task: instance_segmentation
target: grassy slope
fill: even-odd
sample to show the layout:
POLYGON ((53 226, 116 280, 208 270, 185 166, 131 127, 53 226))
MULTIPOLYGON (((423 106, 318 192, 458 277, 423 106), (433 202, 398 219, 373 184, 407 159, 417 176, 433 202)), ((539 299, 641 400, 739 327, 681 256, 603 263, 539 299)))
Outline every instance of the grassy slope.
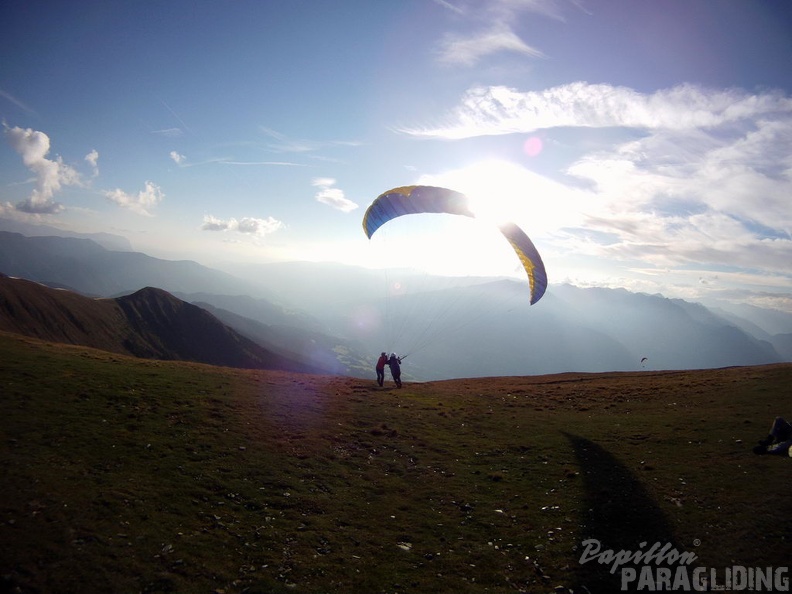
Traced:
POLYGON ((574 591, 617 592, 605 567, 578 563, 584 538, 599 538, 608 548, 638 550, 640 541, 668 543, 699 555, 696 564, 710 567, 788 565, 792 536, 792 494, 788 488, 792 459, 756 457, 749 450, 777 414, 789 414, 792 365, 683 372, 572 375, 451 381, 378 389, 371 381, 138 360, 82 348, 48 344, 0 332, 0 591, 83 592, 547 592, 560 585, 574 591))

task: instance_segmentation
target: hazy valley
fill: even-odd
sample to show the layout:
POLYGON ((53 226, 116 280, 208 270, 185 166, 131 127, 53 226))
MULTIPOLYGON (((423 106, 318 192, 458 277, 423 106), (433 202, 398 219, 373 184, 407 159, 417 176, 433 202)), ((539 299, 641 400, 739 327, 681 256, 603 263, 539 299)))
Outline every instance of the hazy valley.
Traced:
MULTIPOLYGON (((655 295, 635 294, 623 290, 583 289, 567 285, 552 285, 541 303, 529 307, 524 284, 517 280, 432 277, 409 271, 378 271, 320 263, 281 263, 237 268, 234 275, 190 262, 168 261, 133 252, 108 250, 89 238, 31 237, 0 231, 0 272, 54 287, 61 287, 91 297, 120 297, 152 286, 205 309, 214 318, 262 348, 310 368, 368 378, 376 355, 383 349, 405 355, 404 374, 418 380, 507 375, 530 375, 575 371, 592 372, 649 369, 690 369, 763 364, 792 360, 792 314, 746 307, 728 311, 655 295)), ((206 343, 217 343, 217 337, 206 334, 206 343)), ((200 360, 189 354, 175 358, 200 360)))

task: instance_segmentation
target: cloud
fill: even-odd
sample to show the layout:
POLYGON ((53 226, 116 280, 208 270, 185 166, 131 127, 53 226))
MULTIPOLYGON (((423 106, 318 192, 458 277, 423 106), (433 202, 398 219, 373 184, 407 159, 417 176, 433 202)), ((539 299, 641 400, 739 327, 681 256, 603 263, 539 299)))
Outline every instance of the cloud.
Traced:
POLYGON ((26 112, 33 115, 37 115, 35 110, 30 107, 12 95, 0 89, 0 98, 3 98, 10 102, 17 107, 26 112))
POLYGON ((333 187, 336 183, 336 180, 331 178, 317 178, 313 180, 312 185, 319 188, 319 190, 314 197, 319 202, 346 213, 356 209, 360 206, 344 196, 344 192, 341 189, 333 187))
POLYGON ((277 152, 300 153, 312 152, 321 148, 323 143, 313 140, 288 138, 286 135, 270 128, 261 126, 260 129, 262 133, 273 141, 267 146, 272 150, 277 152))
POLYGON ((157 131, 156 133, 169 137, 174 137, 181 136, 184 131, 194 135, 193 131, 186 124, 179 115, 166 101, 162 100, 161 103, 176 120, 180 124, 181 128, 173 128, 157 131))
POLYGON ((760 271, 764 274, 781 274, 791 283, 789 264, 792 259, 792 211, 789 207, 789 197, 792 193, 789 158, 792 153, 792 117, 770 122, 762 117, 748 125, 705 131, 657 130, 640 139, 590 153, 568 167, 567 173, 590 183, 592 197, 582 225, 572 232, 579 238, 588 238, 568 245, 569 250, 623 261, 640 260, 662 267, 711 267, 760 271), (592 240, 591 231, 601 232, 602 241, 592 240))
POLYGON ((521 92, 504 86, 476 87, 466 92, 458 106, 451 111, 441 124, 419 128, 405 128, 398 130, 406 134, 428 138, 459 139, 490 135, 533 132, 537 130, 559 127, 626 127, 630 128, 684 130, 715 127, 764 116, 774 117, 778 114, 792 114, 792 99, 780 93, 751 94, 737 90, 722 90, 710 91, 690 85, 682 85, 650 94, 643 94, 626 87, 576 82, 540 91, 521 92))
POLYGON ((150 133, 167 138, 177 138, 183 136, 184 132, 180 128, 172 127, 158 130, 154 130, 150 133))
POLYGON ((64 163, 60 155, 54 160, 46 158, 50 151, 50 138, 43 132, 17 127, 10 128, 4 124, 6 138, 14 150, 21 155, 24 165, 34 173, 36 187, 28 198, 15 206, 18 210, 29 213, 48 214, 54 214, 62 211, 64 207, 53 199, 54 195, 65 186, 81 186, 82 182, 79 173, 72 167, 64 163))
POLYGON ((540 244, 550 257, 578 263, 586 259, 598 267, 606 263, 613 268, 626 265, 646 280, 648 270, 656 271, 654 291, 677 293, 705 289, 688 274, 740 274, 757 292, 792 280, 792 209, 788 206, 792 190, 792 98, 778 91, 749 92, 737 89, 705 89, 687 84, 646 94, 622 87, 576 83, 538 91, 520 92, 500 86, 469 90, 441 125, 410 131, 428 138, 449 139, 508 133, 530 134, 544 128, 545 152, 551 155, 558 138, 585 151, 564 165, 562 151, 554 154, 555 180, 534 172, 523 179, 493 170, 471 171, 473 179, 487 180, 506 196, 511 192, 538 198, 530 203, 534 215, 520 213, 516 197, 510 206, 530 230, 537 229, 540 244))
POLYGON ((282 222, 272 217, 269 217, 265 219, 249 217, 244 217, 238 220, 234 218, 223 220, 211 215, 205 215, 201 229, 207 231, 230 231, 259 236, 264 236, 272 233, 280 229, 284 226, 282 222))
POLYGON ((269 166, 292 167, 305 167, 305 165, 297 163, 285 161, 242 161, 233 159, 229 157, 217 157, 211 158, 198 162, 189 161, 186 156, 176 151, 169 152, 169 158, 181 167, 192 167, 210 165, 245 166, 269 166))
POLYGON ((284 161, 237 161, 224 158, 213 160, 211 162, 225 165, 242 166, 273 166, 296 167, 304 167, 305 165, 297 163, 284 161))
POLYGON ((261 125, 259 128, 263 135, 270 138, 275 142, 268 143, 268 148, 274 152, 291 153, 309 153, 332 147, 354 147, 361 146, 362 142, 353 140, 337 140, 323 141, 307 139, 300 139, 290 138, 278 131, 261 125))
POLYGON ((461 8, 445 0, 434 0, 435 3, 444 8, 457 14, 458 15, 462 15, 466 12, 461 8))
POLYGON ((97 177, 99 173, 98 169, 98 165, 99 153, 95 149, 85 156, 84 160, 89 163, 92 169, 92 177, 97 177))
POLYGON ((152 216, 150 209, 154 207, 162 201, 165 196, 160 187, 152 182, 147 181, 143 190, 135 194, 129 194, 120 189, 116 189, 102 192, 108 200, 122 207, 144 216, 152 216))
POLYGON ((244 217, 237 223, 237 230, 241 233, 260 235, 266 235, 278 230, 284 226, 282 222, 270 217, 266 219, 244 217))
POLYGON ((442 64, 472 66, 479 62, 484 56, 506 51, 523 54, 532 57, 543 57, 542 52, 530 46, 524 42, 509 27, 498 27, 490 30, 481 32, 470 36, 465 36, 450 34, 445 37, 440 46, 438 59, 442 64))
POLYGON ((8 217, 12 218, 15 213, 16 213, 16 209, 14 205, 9 202, 0 202, 0 217, 8 217))
POLYGON ((316 187, 328 187, 332 186, 336 184, 336 180, 334 178, 324 177, 316 178, 312 181, 312 185, 316 187))
POLYGON ((228 230, 231 225, 231 221, 236 222, 233 218, 229 221, 224 221, 215 217, 211 215, 205 215, 203 223, 201 227, 202 230, 211 231, 223 231, 228 230))
POLYGON ((509 52, 531 57, 544 57, 543 53, 538 49, 525 42, 514 30, 513 23, 518 22, 523 13, 530 12, 553 18, 560 18, 560 14, 553 3, 540 0, 494 0, 487 2, 461 2, 454 4, 441 0, 435 1, 454 17, 458 28, 467 30, 461 32, 457 31, 446 34, 438 44, 437 59, 441 64, 459 66, 475 66, 485 57, 504 52, 509 52))
MULTIPOLYGON (((789 177, 772 175, 750 165, 750 157, 742 159, 731 153, 744 148, 753 134, 749 133, 742 137, 711 145, 704 143, 700 151, 685 150, 685 135, 674 135, 675 143, 661 142, 654 136, 585 156, 568 168, 568 173, 591 182, 590 199, 582 209, 583 223, 563 230, 562 235, 567 234, 566 252, 622 261, 639 260, 660 267, 717 267, 721 270, 739 268, 785 275, 790 281, 789 264, 792 259, 792 214, 787 203, 792 187, 789 177), (731 155, 726 163, 723 159, 724 153, 731 155)), ((767 165, 771 168, 789 154, 789 147, 782 143, 766 143, 767 165)))
POLYGON ((169 155, 172 160, 178 165, 182 165, 186 160, 186 157, 176 151, 171 151, 169 155))

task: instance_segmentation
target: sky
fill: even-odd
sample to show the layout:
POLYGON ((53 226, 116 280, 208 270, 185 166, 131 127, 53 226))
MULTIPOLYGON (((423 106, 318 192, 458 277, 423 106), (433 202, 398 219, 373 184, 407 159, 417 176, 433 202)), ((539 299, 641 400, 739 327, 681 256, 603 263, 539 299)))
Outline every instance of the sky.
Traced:
POLYGON ((312 1, 296 0, 4 1, 0 6, 0 217, 88 233, 103 232, 126 236, 136 250, 166 259, 190 259, 214 267, 228 262, 331 261, 370 267, 417 267, 450 274, 520 275, 519 262, 489 222, 489 216, 512 219, 527 232, 543 257, 550 284, 609 287, 699 301, 745 303, 792 312, 792 3, 782 0, 487 0, 312 1), (439 185, 466 193, 481 207, 481 220, 433 214, 395 219, 368 241, 360 225, 366 207, 386 189, 413 184, 439 185))

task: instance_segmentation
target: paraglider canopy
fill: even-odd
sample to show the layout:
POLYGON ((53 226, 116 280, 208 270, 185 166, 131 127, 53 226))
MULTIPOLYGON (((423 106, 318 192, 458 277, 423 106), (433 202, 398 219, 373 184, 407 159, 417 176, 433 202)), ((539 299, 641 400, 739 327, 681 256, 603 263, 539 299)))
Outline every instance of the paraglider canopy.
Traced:
MULTIPOLYGON (((442 213, 477 218, 470 206, 469 198, 460 192, 440 187, 415 185, 395 188, 380 195, 369 207, 363 217, 363 229, 369 239, 383 225, 393 219, 404 215, 424 213, 442 213)), ((543 262, 533 243, 523 230, 514 223, 504 223, 497 226, 500 232, 509 242, 519 258, 528 277, 531 294, 531 304, 536 303, 544 294, 547 284, 547 278, 543 262)))

